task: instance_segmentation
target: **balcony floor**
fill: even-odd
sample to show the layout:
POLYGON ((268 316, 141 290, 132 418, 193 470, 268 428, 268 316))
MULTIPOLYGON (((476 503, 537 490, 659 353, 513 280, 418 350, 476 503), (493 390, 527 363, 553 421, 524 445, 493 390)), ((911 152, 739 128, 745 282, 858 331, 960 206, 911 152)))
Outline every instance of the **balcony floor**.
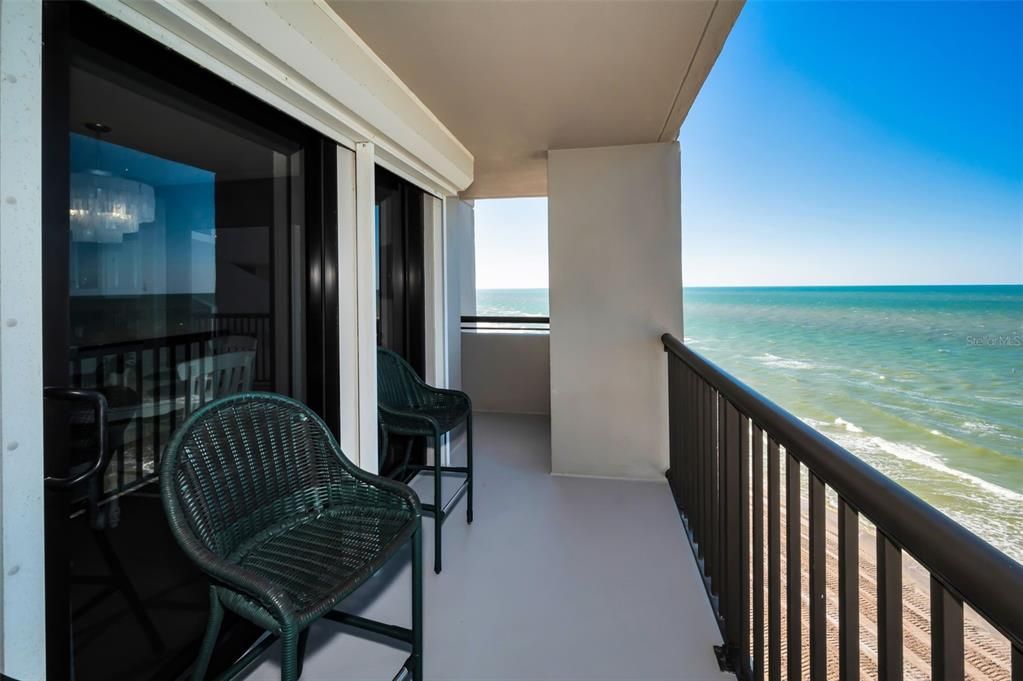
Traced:
MULTIPOLYGON (((548 475, 550 456, 549 420, 544 417, 480 414, 476 416, 477 470, 475 521, 470 527, 464 522, 464 498, 444 526, 444 571, 438 576, 432 572, 432 518, 424 518, 424 650, 426 679, 449 681, 505 681, 595 679, 612 681, 722 678, 711 647, 721 642, 690 550, 685 540, 667 484, 554 476, 548 475)), ((356 630, 322 621, 311 630, 303 681, 392 679, 408 652, 356 630)), ((410 620, 409 564, 407 560, 386 567, 343 604, 341 609, 405 626, 410 620)), ((254 681, 280 678, 275 646, 247 678, 254 681)))

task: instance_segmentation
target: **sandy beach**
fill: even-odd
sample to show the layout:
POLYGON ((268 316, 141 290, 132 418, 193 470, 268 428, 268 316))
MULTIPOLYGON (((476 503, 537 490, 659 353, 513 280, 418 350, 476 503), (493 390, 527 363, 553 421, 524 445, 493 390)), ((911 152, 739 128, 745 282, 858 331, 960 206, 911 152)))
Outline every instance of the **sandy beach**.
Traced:
MULTIPOLYGON (((930 611, 929 574, 911 557, 903 552, 903 591, 904 661, 905 679, 912 681, 926 681, 930 678, 930 611)), ((965 678, 969 680, 1010 681, 1010 647, 1008 641, 982 618, 967 607, 965 611, 964 633, 965 643, 965 678)), ((860 519, 860 670, 862 679, 877 679, 877 595, 875 549, 876 538, 873 527, 860 519)), ((838 679, 838 538, 837 507, 830 502, 826 505, 827 521, 827 586, 828 678, 838 679)), ((808 497, 804 488, 801 518, 802 602, 803 678, 809 677, 808 615, 809 601, 809 554, 808 497)), ((781 518, 782 634, 781 670, 784 675, 787 663, 786 647, 785 576, 785 528, 787 520, 783 507, 781 518)), ((766 623, 767 595, 763 593, 766 623)), ((765 517, 765 562, 767 554, 765 517)), ((768 581, 765 564, 764 585, 768 581)))

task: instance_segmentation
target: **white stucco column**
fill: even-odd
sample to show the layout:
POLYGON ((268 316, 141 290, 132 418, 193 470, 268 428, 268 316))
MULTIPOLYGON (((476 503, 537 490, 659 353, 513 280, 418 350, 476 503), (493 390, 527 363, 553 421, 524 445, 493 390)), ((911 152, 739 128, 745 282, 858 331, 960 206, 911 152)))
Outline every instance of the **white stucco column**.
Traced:
POLYGON ((662 480, 668 461, 668 432, 666 363, 659 336, 666 332, 682 335, 680 161, 678 143, 549 151, 548 159, 552 473, 562 474, 662 480))
POLYGON ((40 3, 0 0, 0 672, 18 679, 45 679, 45 601, 44 582, 42 306, 41 148, 42 18, 40 3))

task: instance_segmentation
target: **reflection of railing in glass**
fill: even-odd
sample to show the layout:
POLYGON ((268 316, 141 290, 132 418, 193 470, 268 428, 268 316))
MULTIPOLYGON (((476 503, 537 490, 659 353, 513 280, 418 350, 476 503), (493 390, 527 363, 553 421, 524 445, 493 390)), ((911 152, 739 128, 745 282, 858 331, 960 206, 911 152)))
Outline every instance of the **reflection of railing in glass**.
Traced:
POLYGON ((271 389, 273 384, 273 351, 271 318, 268 314, 217 314, 207 320, 209 331, 73 348, 70 357, 72 387, 100 390, 108 398, 111 462, 104 474, 103 494, 107 499, 128 492, 154 480, 163 448, 178 424, 194 409, 209 400, 227 393, 253 389, 271 389))

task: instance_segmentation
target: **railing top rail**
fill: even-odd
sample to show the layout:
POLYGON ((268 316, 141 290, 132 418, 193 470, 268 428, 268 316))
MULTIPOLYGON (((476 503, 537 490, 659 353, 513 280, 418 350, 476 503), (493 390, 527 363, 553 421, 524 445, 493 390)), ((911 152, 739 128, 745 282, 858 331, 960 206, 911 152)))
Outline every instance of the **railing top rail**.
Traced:
POLYGON ((214 338, 218 332, 210 331, 199 331, 167 336, 159 336, 123 341, 116 341, 84 346, 76 346, 71 349, 74 355, 87 355, 99 352, 106 354, 115 354, 113 351, 122 349, 132 351, 138 348, 164 347, 168 345, 207 340, 214 338))
POLYGON ((1018 646, 1023 646, 1023 566, 777 405, 686 346, 671 334, 661 336, 665 350, 686 364, 846 501, 869 519, 887 537, 909 553, 948 588, 998 628, 1018 646))
POLYGON ((462 315, 461 321, 467 323, 513 323, 520 324, 524 323, 543 324, 549 324, 550 320, 549 317, 533 316, 476 316, 462 315))

